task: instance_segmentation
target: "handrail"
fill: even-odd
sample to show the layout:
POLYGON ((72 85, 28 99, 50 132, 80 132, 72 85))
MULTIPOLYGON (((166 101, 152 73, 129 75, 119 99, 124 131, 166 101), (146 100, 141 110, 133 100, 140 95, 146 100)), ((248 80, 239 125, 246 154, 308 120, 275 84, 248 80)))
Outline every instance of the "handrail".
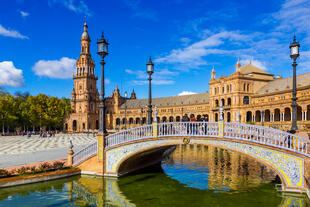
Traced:
POLYGON ((76 153, 72 156, 73 160, 73 166, 75 166, 82 162, 91 156, 97 153, 97 142, 95 142, 82 149, 76 153))
MULTIPOLYGON (((239 123, 228 122, 224 124, 223 138, 242 140, 255 143, 259 143, 264 145, 276 147, 309 156, 308 147, 309 139, 302 137, 280 130, 262 126, 239 123)), ((166 123, 157 123, 157 137, 187 136, 194 137, 219 137, 219 126, 218 122, 170 122, 166 123)), ((153 137, 153 125, 145 125, 143 126, 137 127, 121 131, 110 135, 106 137, 106 149, 110 148, 117 145, 139 140, 153 137)))
MULTIPOLYGON (((167 123, 157 123, 157 137, 181 137, 185 136, 192 137, 212 137, 216 138, 221 137, 233 140, 242 140, 246 141, 279 148, 305 155, 310 157, 308 150, 309 139, 302 137, 280 130, 262 126, 228 122, 229 123, 223 123, 223 134, 219 134, 219 122, 169 122, 167 123)), ((145 125, 125 130, 109 135, 105 139, 105 149, 108 149, 114 146, 144 139, 153 138, 153 125, 145 125)), ((73 165, 75 166, 82 162, 91 156, 97 153, 97 142, 95 142, 73 155, 73 165)))

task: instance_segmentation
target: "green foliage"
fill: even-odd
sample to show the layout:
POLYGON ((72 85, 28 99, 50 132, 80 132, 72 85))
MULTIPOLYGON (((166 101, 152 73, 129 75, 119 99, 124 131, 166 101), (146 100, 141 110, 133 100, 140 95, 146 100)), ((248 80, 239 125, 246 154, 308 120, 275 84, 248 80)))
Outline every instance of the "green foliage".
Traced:
POLYGON ((60 162, 58 161, 53 163, 53 167, 55 170, 59 170, 64 168, 64 162, 60 162))
POLYGON ((39 166, 38 171, 41 172, 46 172, 51 169, 52 169, 52 166, 47 163, 43 163, 39 166))
POLYGON ((7 177, 11 175, 9 171, 8 173, 8 171, 4 169, 0 169, 0 178, 7 177))
POLYGON ((60 99, 56 97, 50 97, 43 94, 39 94, 36 96, 32 96, 27 93, 16 93, 14 96, 1 90, 0 97, 0 122, 3 134, 5 132, 5 128, 15 129, 17 131, 23 131, 29 128, 36 127, 37 129, 41 126, 42 128, 53 129, 61 129, 63 125, 63 117, 71 112, 70 99, 64 98, 60 99))

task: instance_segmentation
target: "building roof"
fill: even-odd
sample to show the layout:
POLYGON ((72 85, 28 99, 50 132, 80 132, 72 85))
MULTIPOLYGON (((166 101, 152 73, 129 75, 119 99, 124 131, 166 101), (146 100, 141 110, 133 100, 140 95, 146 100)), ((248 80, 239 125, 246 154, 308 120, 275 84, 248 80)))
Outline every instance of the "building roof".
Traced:
MULTIPOLYGON (((277 79, 273 80, 269 82, 268 83, 268 84, 261 88, 257 93, 259 94, 263 94, 267 92, 269 93, 276 92, 276 89, 278 89, 278 91, 289 90, 287 89, 292 89, 293 81, 293 77, 287 77, 289 78, 277 79)), ((297 88, 305 86, 310 85, 310 73, 305 73, 307 74, 298 75, 297 78, 297 88)))
POLYGON ((259 69, 259 68, 255 66, 250 62, 248 65, 244 65, 241 69, 240 67, 240 73, 243 74, 259 73, 260 74, 273 75, 271 74, 266 72, 261 69, 259 69))
MULTIPOLYGON (((175 96, 156 98, 152 98, 152 105, 156 105, 158 107, 162 107, 183 105, 198 104, 202 104, 209 103, 209 93, 200 93, 198 94, 187 95, 179 96, 175 96)), ((127 99, 126 104, 127 108, 145 108, 148 104, 148 99, 127 99)), ((121 108, 125 108, 125 104, 121 104, 121 108)))

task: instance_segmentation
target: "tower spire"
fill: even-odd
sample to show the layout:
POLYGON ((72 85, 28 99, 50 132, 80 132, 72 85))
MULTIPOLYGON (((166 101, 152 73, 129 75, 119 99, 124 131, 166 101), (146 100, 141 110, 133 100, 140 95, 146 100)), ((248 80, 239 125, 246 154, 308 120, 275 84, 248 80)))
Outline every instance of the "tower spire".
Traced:
POLYGON ((215 79, 215 75, 214 64, 211 72, 211 80, 215 79))
POLYGON ((236 72, 240 72, 241 65, 239 61, 239 56, 236 64, 236 72))

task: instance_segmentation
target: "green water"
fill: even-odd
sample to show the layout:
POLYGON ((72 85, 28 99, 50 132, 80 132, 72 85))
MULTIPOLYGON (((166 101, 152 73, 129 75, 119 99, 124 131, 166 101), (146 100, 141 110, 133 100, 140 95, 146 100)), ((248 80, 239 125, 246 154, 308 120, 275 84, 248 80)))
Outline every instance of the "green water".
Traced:
POLYGON ((155 207, 166 206, 170 207, 219 206, 229 207, 231 206, 246 207, 251 206, 256 207, 283 206, 310 206, 309 200, 302 194, 286 194, 275 191, 275 184, 280 182, 275 173, 269 168, 252 159, 240 154, 217 148, 197 145, 186 146, 178 146, 174 152, 162 162, 161 166, 154 167, 141 172, 126 176, 119 179, 110 179, 88 176, 79 176, 53 181, 4 189, 0 190, 0 206, 10 207, 11 206, 17 207, 54 206, 138 206, 155 207))

